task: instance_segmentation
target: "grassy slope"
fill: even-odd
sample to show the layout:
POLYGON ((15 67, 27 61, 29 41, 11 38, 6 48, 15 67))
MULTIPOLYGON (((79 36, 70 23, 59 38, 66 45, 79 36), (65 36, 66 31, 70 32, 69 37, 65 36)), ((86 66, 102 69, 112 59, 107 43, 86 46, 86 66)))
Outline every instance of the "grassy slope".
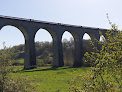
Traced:
MULTIPOLYGON (((86 69, 86 67, 78 68, 61 67, 59 68, 43 67, 38 67, 40 68, 30 70, 26 70, 20 73, 24 76, 28 76, 28 77, 32 82, 33 83, 39 86, 35 87, 37 88, 38 92, 68 92, 70 87, 71 87, 71 82, 73 78, 77 75, 78 75, 88 72, 86 71, 90 71, 90 68, 87 67, 86 69)), ((14 76, 18 75, 19 73, 20 75, 19 71, 18 73, 13 73, 14 76)))

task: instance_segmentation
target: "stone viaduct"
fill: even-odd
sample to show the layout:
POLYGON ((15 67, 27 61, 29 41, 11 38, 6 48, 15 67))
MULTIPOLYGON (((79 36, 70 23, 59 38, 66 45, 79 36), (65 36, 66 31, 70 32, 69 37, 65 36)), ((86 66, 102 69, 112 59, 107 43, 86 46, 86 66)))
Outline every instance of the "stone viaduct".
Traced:
POLYGON ((72 25, 57 23, 41 21, 37 20, 29 19, 20 18, 5 16, 0 16, 0 29, 1 31, 2 27, 9 25, 13 26, 19 29, 22 33, 25 39, 25 51, 24 64, 24 68, 32 68, 36 66, 36 62, 35 47, 35 43, 34 41, 36 32, 41 28, 46 30, 51 34, 53 41, 53 67, 62 67, 64 64, 63 59, 62 42, 62 36, 65 31, 67 31, 71 33, 74 39, 75 51, 74 62, 73 66, 76 67, 84 66, 83 65, 82 61, 83 53, 83 36, 86 32, 90 36, 92 41, 95 41, 95 39, 99 40, 100 39, 100 35, 99 32, 100 30, 105 37, 106 29, 93 28, 89 27, 84 27, 80 26, 72 25))

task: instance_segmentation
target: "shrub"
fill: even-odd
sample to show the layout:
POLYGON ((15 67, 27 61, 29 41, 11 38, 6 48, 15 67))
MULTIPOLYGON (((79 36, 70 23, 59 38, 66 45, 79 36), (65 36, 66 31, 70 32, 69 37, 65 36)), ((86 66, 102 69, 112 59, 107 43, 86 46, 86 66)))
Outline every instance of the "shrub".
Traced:
POLYGON ((15 49, 7 48, 4 46, 4 50, 3 48, 0 52, 0 92, 35 92, 34 85, 32 85, 28 79, 21 76, 23 75, 19 74, 15 79, 15 77, 11 77, 12 71, 13 73, 13 69, 14 67, 12 66, 14 59, 11 57, 16 54, 14 50, 15 49))
MULTIPOLYGON (((89 61, 91 62, 93 66, 90 74, 81 75, 75 79, 80 78, 81 78, 85 80, 81 87, 75 86, 72 87, 72 90, 76 92, 121 92, 122 90, 122 72, 121 74, 122 68, 122 31, 118 30, 117 26, 109 21, 112 27, 112 29, 106 33, 107 39, 104 39, 104 42, 102 43, 98 41, 96 42, 102 46, 100 51, 99 49, 98 51, 97 47, 95 47, 93 42, 90 43, 94 46, 95 52, 88 53, 87 51, 85 54, 86 58, 86 62, 89 61)), ((76 80, 72 81, 75 82, 75 81, 76 80)))

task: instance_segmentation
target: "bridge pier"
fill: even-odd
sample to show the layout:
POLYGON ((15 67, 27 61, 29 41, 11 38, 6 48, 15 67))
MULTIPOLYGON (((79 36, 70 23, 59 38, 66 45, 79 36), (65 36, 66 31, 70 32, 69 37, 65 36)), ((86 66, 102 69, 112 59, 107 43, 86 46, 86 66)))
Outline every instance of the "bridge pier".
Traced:
POLYGON ((36 66, 36 60, 35 47, 34 36, 30 35, 29 34, 27 38, 25 38, 25 52, 24 65, 24 69, 29 69, 37 67, 36 66))
POLYGON ((78 38, 74 40, 75 46, 75 51, 74 62, 73 67, 79 67, 83 66, 83 64, 82 59, 84 54, 83 49, 83 42, 81 37, 79 36, 78 38))
POLYGON ((61 36, 55 36, 57 37, 53 38, 53 67, 60 67, 64 66, 63 55, 62 47, 61 36))

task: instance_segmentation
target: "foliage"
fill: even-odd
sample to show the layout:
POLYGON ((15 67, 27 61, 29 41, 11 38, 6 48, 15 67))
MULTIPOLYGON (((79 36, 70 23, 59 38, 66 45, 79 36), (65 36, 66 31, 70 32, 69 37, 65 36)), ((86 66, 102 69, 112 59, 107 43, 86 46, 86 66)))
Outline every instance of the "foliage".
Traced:
MULTIPOLYGON (((37 59, 37 66, 47 66, 52 65, 53 59, 53 46, 52 42, 48 42, 46 41, 44 42, 35 42, 36 57, 37 59)), ((63 48, 64 64, 66 66, 72 66, 74 62, 74 39, 72 38, 70 38, 69 42, 67 39, 63 39, 62 44, 63 48)), ((15 49, 13 50, 18 54, 16 54, 11 58, 14 58, 15 59, 12 65, 18 66, 20 65, 24 65, 24 60, 22 63, 21 61, 23 60, 24 56, 24 49, 25 49, 23 44, 20 44, 20 45, 12 47, 11 49, 15 49)), ((92 47, 89 46, 90 42, 88 40, 84 40, 83 42, 84 52, 89 51, 87 52, 91 52, 92 51, 92 47)), ((84 63, 85 66, 90 66, 90 64, 85 62, 84 63)))
POLYGON ((72 66, 74 61, 74 39, 72 38, 70 38, 69 42, 67 39, 63 39, 62 43, 63 47, 63 51, 64 63, 65 66, 72 66))
POLYGON ((83 79, 87 82, 80 87, 74 86, 72 87, 73 91, 78 92, 111 92, 121 92, 122 90, 122 57, 122 31, 118 30, 117 26, 109 21, 110 25, 111 23, 112 29, 108 31, 107 31, 106 35, 107 39, 106 40, 105 38, 103 43, 98 41, 96 42, 102 46, 100 50, 95 47, 93 42, 90 43, 94 46, 95 52, 88 53, 85 53, 86 59, 87 57, 86 62, 89 61, 91 61, 92 65, 93 65, 92 70, 90 74, 80 75, 79 77, 83 79))
POLYGON ((0 92, 31 92, 29 91, 34 92, 34 86, 30 84, 30 83, 27 79, 27 78, 20 77, 21 75, 20 73, 19 77, 18 75, 16 79, 11 77, 11 73, 13 72, 13 68, 14 68, 12 65, 14 58, 13 60, 13 55, 14 55, 16 54, 14 49, 8 48, 7 49, 4 45, 4 50, 3 48, 0 52, 0 92))
MULTIPOLYGON (((6 75, 12 71, 12 67, 8 67, 12 65, 11 55, 12 56, 11 54, 14 54, 9 50, 11 49, 7 49, 4 45, 4 50, 3 48, 0 52, 0 91, 4 90, 6 81, 8 75, 6 75), (10 54, 10 52, 11 52, 11 53, 10 54)), ((4 44, 5 46, 5 43, 4 44)))

